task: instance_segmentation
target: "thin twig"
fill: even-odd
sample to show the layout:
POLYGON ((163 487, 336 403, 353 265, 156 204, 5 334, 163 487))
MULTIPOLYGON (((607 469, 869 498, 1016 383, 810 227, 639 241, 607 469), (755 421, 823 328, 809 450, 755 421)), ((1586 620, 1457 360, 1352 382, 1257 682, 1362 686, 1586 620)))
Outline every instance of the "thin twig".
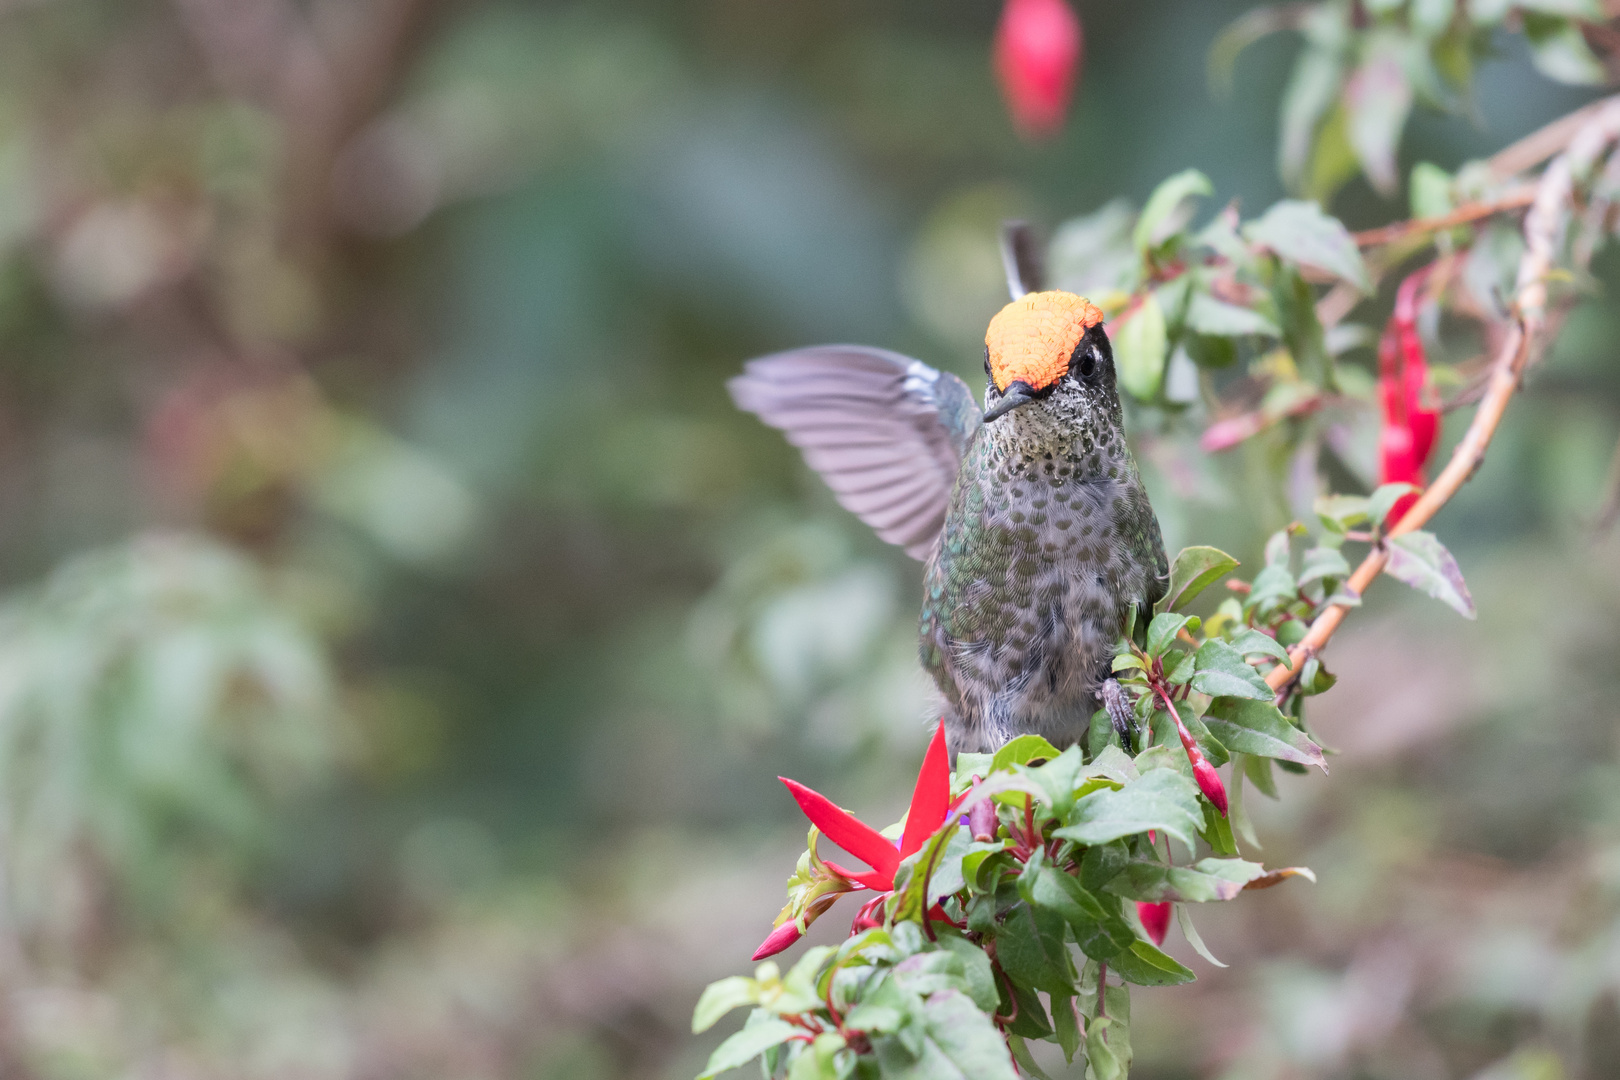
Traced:
POLYGON ((1535 186, 1527 184, 1493 200, 1468 203, 1446 214, 1433 217, 1407 220, 1351 234, 1359 247, 1377 246, 1429 233, 1441 231, 1530 205, 1535 196, 1535 186))
POLYGON ((1508 178, 1533 168, 1562 151, 1571 144, 1579 131, 1616 101, 1616 96, 1596 101, 1557 119, 1501 150, 1486 161, 1492 176, 1498 179, 1508 178))
MULTIPOLYGON (((1572 200, 1576 173, 1584 171, 1620 133, 1620 100, 1619 96, 1578 112, 1579 125, 1548 125, 1565 133, 1567 148, 1548 167, 1537 184, 1535 198, 1524 224, 1526 250, 1518 269, 1514 320, 1504 338, 1492 367, 1489 384, 1471 423, 1444 469, 1387 535, 1396 536, 1422 528, 1479 467, 1547 320, 1547 278, 1553 267, 1561 229, 1561 218, 1572 200)), ((1320 651, 1342 622, 1349 608, 1335 604, 1322 611, 1290 654, 1291 668, 1276 667, 1266 678, 1273 690, 1281 690, 1302 670, 1304 659, 1320 651)), ((1387 547, 1378 545, 1365 557, 1346 583, 1346 591, 1361 597, 1388 562, 1387 547)))

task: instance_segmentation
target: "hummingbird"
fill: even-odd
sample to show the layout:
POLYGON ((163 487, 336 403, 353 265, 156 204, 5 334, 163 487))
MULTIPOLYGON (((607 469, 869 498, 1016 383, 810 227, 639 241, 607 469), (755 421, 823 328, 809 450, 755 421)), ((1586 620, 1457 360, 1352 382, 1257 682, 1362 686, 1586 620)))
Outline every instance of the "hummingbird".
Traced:
POLYGON ((991 752, 1019 734, 1037 734, 1060 747, 1080 742, 1101 702, 1127 747, 1134 733, 1129 706, 1110 669, 1131 608, 1147 614, 1166 591, 1168 568, 1159 525, 1124 434, 1113 354, 1100 310, 1084 296, 1041 288, 1041 266, 1027 225, 1012 222, 1002 230, 1002 253, 1012 300, 991 319, 985 337, 983 406, 958 377, 894 352, 856 344, 807 347, 754 359, 727 384, 736 405, 786 433, 843 506, 925 566, 919 656, 940 692, 951 751, 991 752))

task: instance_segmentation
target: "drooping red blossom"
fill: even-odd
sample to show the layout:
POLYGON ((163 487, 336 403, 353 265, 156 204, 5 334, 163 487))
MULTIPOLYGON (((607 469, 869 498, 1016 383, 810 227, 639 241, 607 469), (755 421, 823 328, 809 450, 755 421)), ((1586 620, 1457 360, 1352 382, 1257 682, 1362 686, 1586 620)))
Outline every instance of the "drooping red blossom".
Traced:
POLYGON ((1079 71, 1083 41, 1080 19, 1066 0, 1007 0, 995 33, 994 64, 1004 97, 1015 124, 1029 138, 1048 138, 1061 131, 1079 71))
MULTIPOLYGON (((1424 469, 1437 441, 1441 414, 1435 403, 1424 347, 1416 325, 1420 292, 1430 270, 1427 266, 1408 276, 1398 288, 1395 305, 1379 345, 1379 394, 1383 417, 1380 435, 1380 483, 1407 483, 1422 487, 1426 482, 1424 469)), ((1405 514, 1417 497, 1415 493, 1406 495, 1394 505, 1387 520, 1395 523, 1405 514)))
POLYGON ((1155 946, 1162 945, 1167 933, 1172 911, 1171 902, 1138 902, 1136 906, 1141 923, 1155 946))
MULTIPOLYGON (((946 821, 951 805, 949 756, 942 720, 927 749, 915 786, 902 837, 897 844, 815 791, 784 777, 778 777, 787 786, 804 813, 823 835, 869 865, 870 871, 853 871, 828 861, 825 866, 849 881, 884 894, 894 889, 893 877, 901 861, 917 851, 946 821)), ((777 927, 755 952, 753 959, 759 960, 786 949, 803 935, 796 919, 789 919, 777 927)), ((860 930, 875 917, 871 913, 881 909, 882 895, 864 905, 855 922, 860 930)), ((929 917, 946 918, 936 904, 929 917)), ((882 924, 880 914, 874 925, 882 924)))

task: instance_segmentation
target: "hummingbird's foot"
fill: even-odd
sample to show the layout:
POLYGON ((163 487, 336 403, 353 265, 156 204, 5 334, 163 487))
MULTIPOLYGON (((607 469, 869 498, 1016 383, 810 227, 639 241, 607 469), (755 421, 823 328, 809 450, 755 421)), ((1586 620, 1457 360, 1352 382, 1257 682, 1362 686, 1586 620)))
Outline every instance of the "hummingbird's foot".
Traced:
POLYGON ((1123 747, 1128 751, 1133 751, 1136 728, 1130 704, 1118 680, 1113 678, 1107 678, 1101 685, 1101 699, 1123 747))

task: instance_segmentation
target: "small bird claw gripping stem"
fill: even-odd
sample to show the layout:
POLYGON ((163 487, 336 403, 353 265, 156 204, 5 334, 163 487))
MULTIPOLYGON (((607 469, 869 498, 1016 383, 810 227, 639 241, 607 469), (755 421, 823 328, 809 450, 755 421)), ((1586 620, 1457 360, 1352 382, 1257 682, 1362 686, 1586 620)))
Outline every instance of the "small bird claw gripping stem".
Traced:
POLYGON ((1133 747, 1136 728, 1131 707, 1121 686, 1116 678, 1108 678, 1101 684, 1101 695, 1104 706, 1119 737, 1123 746, 1128 750, 1133 747))

